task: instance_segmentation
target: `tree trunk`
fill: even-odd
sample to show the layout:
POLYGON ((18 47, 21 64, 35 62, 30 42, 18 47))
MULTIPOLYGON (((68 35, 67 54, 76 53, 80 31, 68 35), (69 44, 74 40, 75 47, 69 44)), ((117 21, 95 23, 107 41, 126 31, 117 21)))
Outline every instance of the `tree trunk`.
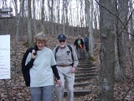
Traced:
POLYGON ((20 0, 20 3, 22 1, 22 5, 21 3, 22 6, 20 8, 21 12, 20 10, 20 14, 22 17, 20 19, 20 33, 19 37, 22 41, 23 40, 24 32, 25 30, 23 22, 24 24, 23 20, 24 22, 24 2, 25 0, 20 0))
POLYGON ((127 51, 126 43, 129 42, 127 31, 127 25, 126 25, 128 13, 128 1, 126 0, 118 0, 118 17, 119 17, 118 21, 117 25, 118 39, 117 46, 118 44, 117 48, 118 46, 118 50, 119 64, 118 62, 119 66, 116 67, 116 68, 115 75, 116 73, 115 77, 117 81, 124 80, 125 78, 126 70, 125 72, 126 63, 127 59, 126 61, 127 51), (119 21, 120 18, 121 21, 119 21))
POLYGON ((65 32, 65 1, 63 0, 62 10, 63 8, 62 13, 62 18, 63 30, 63 34, 67 34, 65 32))
POLYGON ((28 37, 29 47, 33 46, 33 40, 32 29, 32 25, 31 12, 31 0, 28 0, 28 37))
POLYGON ((54 21, 54 15, 53 11, 54 1, 52 0, 48 0, 48 7, 50 11, 49 16, 50 16, 50 20, 49 20, 51 23, 50 28, 51 26, 50 30, 51 28, 51 32, 49 32, 53 35, 54 35, 55 29, 53 22, 54 23, 53 19, 54 21))
POLYGON ((45 34, 45 29, 44 24, 45 26, 44 21, 44 0, 42 0, 42 2, 41 6, 42 4, 41 9, 41 23, 42 31, 45 35, 46 33, 45 34))
POLYGON ((95 29, 94 34, 94 36, 96 39, 101 37, 100 36, 98 29, 99 31, 98 26, 98 21, 96 21, 100 18, 98 17, 99 15, 99 9, 97 5, 96 6, 94 13, 94 24, 95 28, 94 31, 95 29))
POLYGON ((16 84, 16 78, 17 80, 16 73, 17 72, 16 69, 17 65, 16 67, 17 63, 17 51, 18 47, 17 49, 19 35, 20 29, 20 14, 22 11, 22 9, 21 9, 23 5, 23 0, 20 2, 19 8, 20 6, 20 11, 18 14, 18 6, 16 1, 14 1, 15 5, 15 9, 16 17, 17 18, 16 21, 16 33, 15 40, 15 44, 14 48, 15 46, 14 52, 15 50, 14 57, 14 61, 15 59, 14 65, 15 69, 14 67, 14 84, 16 84))
POLYGON ((33 25, 34 29, 33 33, 36 34, 37 34, 37 30, 36 23, 36 16, 35 11, 36 7, 35 4, 35 0, 33 0, 33 21, 34 19, 33 25))
POLYGON ((87 13, 86 11, 87 17, 88 26, 89 38, 89 51, 91 56, 94 57, 94 42, 93 29, 92 20, 93 22, 93 17, 92 16, 93 14, 92 9, 93 11, 93 7, 92 4, 93 6, 93 1, 91 0, 92 1, 88 1, 86 0, 86 6, 87 10, 86 8, 87 13))
POLYGON ((114 85, 115 81, 114 78, 114 74, 115 58, 115 49, 116 35, 116 31, 115 20, 115 16, 113 15, 108 11, 109 10, 113 13, 115 14, 116 8, 116 0, 99 0, 100 6, 100 25, 101 41, 100 58, 101 65, 100 76, 100 101, 113 101, 114 85), (109 9, 107 10, 105 9, 105 8, 109 9), (101 6, 102 5, 104 6, 101 6))

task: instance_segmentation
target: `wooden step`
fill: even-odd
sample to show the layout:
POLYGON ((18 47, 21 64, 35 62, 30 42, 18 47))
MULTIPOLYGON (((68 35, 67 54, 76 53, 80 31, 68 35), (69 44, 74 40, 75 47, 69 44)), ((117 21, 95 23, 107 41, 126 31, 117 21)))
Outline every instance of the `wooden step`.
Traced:
MULTIPOLYGON (((87 94, 91 93, 91 90, 74 90, 74 96, 83 96, 87 94)), ((64 96, 67 96, 67 91, 65 89, 64 93, 64 96)))
POLYGON ((76 83, 75 82, 74 87, 81 87, 86 86, 90 84, 94 84, 91 82, 85 82, 83 83, 76 83))
POLYGON ((94 76, 90 77, 81 77, 77 78, 76 76, 75 81, 76 82, 77 82, 89 80, 95 78, 97 76, 94 76))
POLYGON ((93 72, 89 73, 86 73, 76 74, 75 77, 80 77, 93 76, 97 76, 99 74, 95 73, 91 73, 93 72))
POLYGON ((85 68, 87 69, 82 68, 78 68, 76 72, 82 72, 80 73, 87 72, 91 72, 94 71, 92 72, 96 71, 97 73, 97 69, 95 68, 85 68))
POLYGON ((84 70, 78 70, 77 69, 76 74, 81 73, 95 73, 97 71, 95 70, 86 71, 84 70))
POLYGON ((79 64, 78 67, 86 68, 89 67, 94 67, 96 65, 92 64, 79 64))
POLYGON ((91 61, 84 59, 83 60, 79 60, 80 63, 84 63, 82 62, 87 63, 93 63, 91 61))
POLYGON ((77 70, 79 70, 82 71, 80 70, 85 71, 96 70, 98 68, 79 68, 81 67, 77 68, 77 70))
POLYGON ((82 60, 84 61, 79 61, 79 64, 92 64, 94 63, 86 60, 82 60))

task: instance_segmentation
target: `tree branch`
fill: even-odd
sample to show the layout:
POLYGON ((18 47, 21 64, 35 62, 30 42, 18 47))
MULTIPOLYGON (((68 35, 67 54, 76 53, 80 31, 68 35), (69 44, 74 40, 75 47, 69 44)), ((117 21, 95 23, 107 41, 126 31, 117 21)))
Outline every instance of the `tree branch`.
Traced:
POLYGON ((105 7, 96 0, 95 0, 99 5, 108 11, 108 12, 117 17, 122 24, 124 27, 125 25, 124 24, 118 16, 105 7))

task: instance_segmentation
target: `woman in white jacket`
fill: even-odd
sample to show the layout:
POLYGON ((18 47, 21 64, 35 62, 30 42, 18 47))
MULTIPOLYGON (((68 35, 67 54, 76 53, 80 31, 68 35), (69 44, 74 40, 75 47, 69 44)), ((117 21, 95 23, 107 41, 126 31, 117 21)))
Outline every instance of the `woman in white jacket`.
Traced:
POLYGON ((22 68, 23 74, 24 76, 25 74, 25 70, 27 70, 29 67, 29 74, 30 78, 29 83, 30 81, 30 86, 31 100, 34 101, 52 101, 53 99, 53 92, 54 82, 53 73, 54 73, 58 84, 61 85, 61 83, 59 75, 56 67, 56 63, 53 52, 52 50, 46 47, 46 38, 44 34, 43 33, 39 33, 35 35, 35 43, 37 48, 35 51, 33 47, 31 51, 25 57, 25 66, 23 70, 22 68))

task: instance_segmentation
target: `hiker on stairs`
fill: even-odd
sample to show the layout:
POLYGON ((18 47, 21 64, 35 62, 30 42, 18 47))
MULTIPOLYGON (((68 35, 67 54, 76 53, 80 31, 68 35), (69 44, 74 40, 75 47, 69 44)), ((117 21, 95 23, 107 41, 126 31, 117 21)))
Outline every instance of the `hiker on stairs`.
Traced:
POLYGON ((84 49, 83 51, 84 47, 84 42, 80 35, 78 35, 78 38, 74 41, 74 45, 76 48, 77 55, 79 60, 82 59, 83 59, 84 55, 84 49))
POLYGON ((74 88, 75 72, 78 64, 78 60, 77 55, 74 48, 70 45, 67 45, 66 42, 66 36, 64 34, 60 34, 58 37, 59 42, 59 46, 55 47, 53 51, 55 55, 55 58, 57 63, 57 67, 61 81, 62 81, 62 86, 56 85, 56 97, 57 101, 63 101, 64 91, 65 85, 66 83, 67 95, 67 101, 74 101, 74 88))

